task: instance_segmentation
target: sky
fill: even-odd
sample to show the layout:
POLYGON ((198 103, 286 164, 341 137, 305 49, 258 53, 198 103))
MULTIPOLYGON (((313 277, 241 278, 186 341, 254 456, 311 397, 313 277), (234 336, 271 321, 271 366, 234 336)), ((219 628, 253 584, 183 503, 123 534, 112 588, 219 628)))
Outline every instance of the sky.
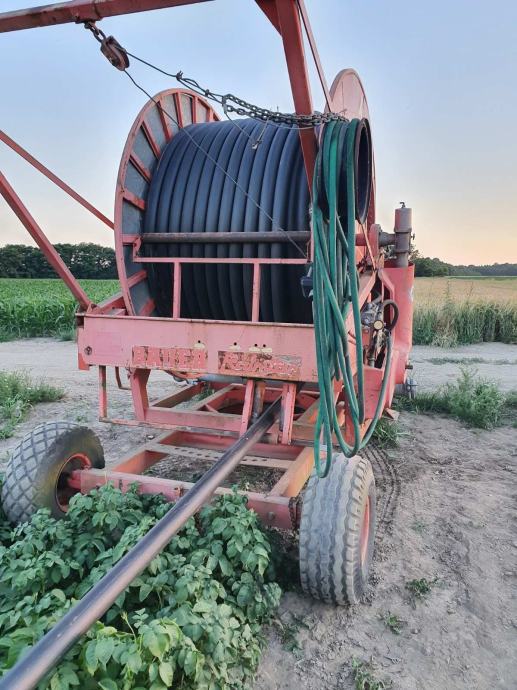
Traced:
MULTIPOLYGON (((458 264, 517 262, 517 2, 513 0, 389 0, 305 0, 328 83, 344 67, 354 67, 362 78, 369 103, 377 178, 377 219, 386 231, 392 230, 394 209, 402 199, 413 208, 414 241, 421 253, 458 264)), ((111 218, 113 214, 114 192, 118 166, 129 128, 147 98, 102 57, 90 32, 72 24, 0 35, 0 127, 111 218)), ((292 112, 293 106, 280 38, 252 0, 216 0, 206 3, 105 19, 99 26, 129 50, 174 73, 180 70, 219 93, 231 92, 258 105, 292 112)), ((0 168, 53 242, 95 242, 112 246, 112 232, 0 143, 0 168)), ((28 234, 0 197, 0 243, 30 243, 28 234)), ((130 70, 150 93, 178 84, 135 63, 130 70)), ((41 3, 34 0, 1 0, 2 12, 41 3)), ((323 109, 323 94, 312 69, 314 109, 323 109)))

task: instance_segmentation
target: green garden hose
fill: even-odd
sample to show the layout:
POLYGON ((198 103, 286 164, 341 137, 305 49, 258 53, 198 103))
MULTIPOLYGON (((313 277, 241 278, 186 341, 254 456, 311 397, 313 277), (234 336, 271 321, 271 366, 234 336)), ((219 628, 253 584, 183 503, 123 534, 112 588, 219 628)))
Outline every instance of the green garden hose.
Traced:
POLYGON ((390 331, 386 331, 385 369, 376 410, 365 436, 361 439, 361 425, 364 421, 364 372, 361 317, 358 288, 359 277, 356 266, 355 251, 356 192, 355 187, 355 144, 359 120, 355 119, 349 122, 337 121, 326 124, 323 129, 313 182, 312 214, 314 245, 313 290, 313 306, 320 402, 315 428, 314 451, 316 472, 320 478, 326 477, 330 469, 333 452, 333 434, 345 457, 353 457, 370 439, 381 414, 391 366, 392 341, 390 331), (353 426, 353 444, 349 445, 344 439, 336 411, 336 394, 334 382, 342 383, 350 420, 353 426), (349 339, 346 322, 352 309, 355 339, 356 375, 352 371, 349 339), (326 460, 322 468, 321 460, 322 440, 325 445, 326 460))

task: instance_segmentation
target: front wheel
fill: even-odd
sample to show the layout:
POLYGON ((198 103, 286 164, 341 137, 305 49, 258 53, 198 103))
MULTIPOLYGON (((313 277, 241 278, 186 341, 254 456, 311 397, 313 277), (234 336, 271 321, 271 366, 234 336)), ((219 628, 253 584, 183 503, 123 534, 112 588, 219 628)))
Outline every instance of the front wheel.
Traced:
POLYGON ((93 431, 85 427, 66 422, 52 422, 38 426, 22 440, 14 450, 8 463, 2 487, 2 507, 9 521, 16 524, 28 521, 39 508, 48 508, 54 517, 59 518, 65 515, 70 497, 76 492, 69 484, 70 475, 74 470, 90 468, 102 469, 104 465, 104 455, 100 441, 93 431))
POLYGON ((376 515, 376 496, 375 481, 370 461, 356 456, 348 459, 342 454, 335 454, 330 471, 326 478, 320 479, 314 472, 310 478, 304 495, 300 527, 300 575, 303 590, 315 598, 337 605, 354 604, 360 601, 365 594, 373 555, 376 515))

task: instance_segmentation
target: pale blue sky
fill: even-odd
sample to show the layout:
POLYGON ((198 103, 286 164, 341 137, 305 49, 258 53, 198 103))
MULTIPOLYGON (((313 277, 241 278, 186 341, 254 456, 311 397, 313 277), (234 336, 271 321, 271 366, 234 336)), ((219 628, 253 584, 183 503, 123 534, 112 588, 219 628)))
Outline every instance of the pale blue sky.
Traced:
MULTIPOLYGON (((305 0, 329 84, 340 69, 353 66, 359 73, 365 86, 371 113, 377 171, 378 219, 387 231, 393 226, 393 209, 401 199, 413 207, 417 247, 424 253, 458 263, 517 262, 517 2, 513 0, 433 0, 305 0)), ((105 61, 91 35, 78 25, 61 26, 0 35, 0 126, 112 218, 117 167, 129 128, 146 98, 105 61)), ((181 70, 218 92, 232 92, 260 105, 291 111, 292 105, 280 39, 252 0, 216 0, 207 3, 103 20, 103 31, 114 34, 128 49, 173 71, 181 70)), ((111 245, 111 233, 0 144, 0 166, 54 242, 94 241, 111 245)), ((4 202, 0 199, 0 244, 28 241, 28 236, 4 202)), ((135 64, 131 70, 150 92, 177 85, 135 64)), ((29 0, 1 0, 2 11, 31 5, 29 0)), ((323 108, 323 97, 314 80, 314 107, 323 108)))

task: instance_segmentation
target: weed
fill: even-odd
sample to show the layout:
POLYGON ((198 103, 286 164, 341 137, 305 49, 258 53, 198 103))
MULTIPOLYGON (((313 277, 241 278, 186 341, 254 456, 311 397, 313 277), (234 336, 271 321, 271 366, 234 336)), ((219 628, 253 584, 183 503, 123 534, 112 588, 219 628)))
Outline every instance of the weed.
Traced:
POLYGON ((513 390, 506 394, 505 399, 505 405, 509 408, 517 408, 517 390, 513 390))
POLYGON ((430 593, 433 586, 437 581, 437 578, 430 580, 424 577, 425 578, 415 579, 411 580, 406 583, 406 588, 410 593, 414 600, 422 599, 430 593))
POLYGON ((387 628, 393 633, 397 635, 401 633, 402 629, 407 623, 395 614, 388 611, 382 617, 382 619, 387 628))
POLYGON ((52 402, 62 399, 64 391, 43 381, 34 383, 28 375, 22 372, 0 372, 0 439, 5 439, 11 437, 17 424, 23 420, 32 405, 42 402, 52 402))
POLYGON ((378 679, 374 674, 373 663, 372 661, 368 662, 354 658, 353 658, 351 663, 353 676, 356 690, 385 690, 391 687, 391 681, 378 679))
POLYGON ((291 613, 291 620, 289 623, 285 623, 278 618, 273 622, 278 629, 283 648, 298 657, 302 656, 302 648, 298 638, 298 634, 301 627, 308 629, 309 627, 302 619, 291 613))
POLYGON ((412 529, 419 534, 423 534, 426 531, 427 527, 426 523, 421 520, 417 519, 415 519, 411 525, 412 529))
POLYGON ((380 448, 392 448, 398 446, 400 438, 403 433, 400 429, 396 421, 383 417, 377 422, 372 438, 380 448))
POLYGON ((476 371, 463 367, 457 382, 449 383, 434 392, 422 392, 413 400, 400 398, 397 405, 418 413, 430 412, 450 414, 470 426, 479 428, 490 429, 500 424, 503 418, 504 408, 507 401, 495 383, 479 377, 476 371))
POLYGON ((451 364, 465 365, 467 366, 477 364, 504 365, 517 365, 517 360, 501 359, 490 360, 479 357, 432 357, 426 361, 434 365, 451 364))
POLYGON ((474 357, 470 358, 466 357, 461 358, 447 357, 433 357, 426 360, 430 363, 434 365, 450 364, 454 364, 469 365, 476 364, 489 363, 489 361, 479 357, 474 357))

